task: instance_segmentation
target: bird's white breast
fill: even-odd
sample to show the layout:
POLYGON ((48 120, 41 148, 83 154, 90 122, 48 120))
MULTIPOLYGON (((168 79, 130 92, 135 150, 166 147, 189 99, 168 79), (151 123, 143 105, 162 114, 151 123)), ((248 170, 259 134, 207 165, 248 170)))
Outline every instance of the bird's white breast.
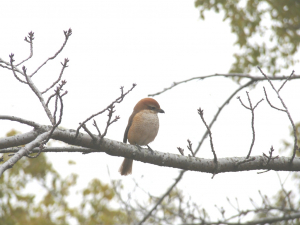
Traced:
POLYGON ((134 116, 131 126, 128 133, 128 139, 129 143, 134 144, 143 145, 147 145, 154 140, 158 132, 159 126, 159 121, 157 113, 156 113, 151 110, 142 110, 134 116))

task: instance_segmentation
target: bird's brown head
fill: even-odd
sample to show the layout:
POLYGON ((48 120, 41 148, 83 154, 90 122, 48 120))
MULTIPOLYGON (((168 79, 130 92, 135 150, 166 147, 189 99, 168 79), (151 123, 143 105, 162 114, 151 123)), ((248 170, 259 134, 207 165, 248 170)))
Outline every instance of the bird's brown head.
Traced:
POLYGON ((165 113, 164 110, 161 109, 159 104, 155 99, 149 98, 144 98, 139 101, 134 108, 134 111, 138 112, 142 110, 150 110, 156 113, 165 113))

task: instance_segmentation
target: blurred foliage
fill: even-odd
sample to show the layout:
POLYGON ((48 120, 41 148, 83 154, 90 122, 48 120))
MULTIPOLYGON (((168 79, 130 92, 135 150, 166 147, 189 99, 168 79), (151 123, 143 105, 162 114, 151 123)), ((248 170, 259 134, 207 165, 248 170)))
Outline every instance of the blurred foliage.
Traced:
MULTIPOLYGON (((38 158, 32 159, 24 157, 11 168, 4 173, 0 180, 0 225, 14 225, 18 224, 27 225, 65 225, 70 224, 70 221, 76 221, 76 224, 86 225, 113 224, 128 224, 127 216, 120 208, 115 209, 111 206, 113 202, 117 202, 114 191, 111 186, 104 184, 98 179, 92 180, 85 189, 79 192, 78 197, 78 206, 70 207, 67 199, 70 195, 70 189, 76 185, 78 175, 72 174, 63 179, 47 159, 45 154, 42 153, 38 158)), ((7 137, 19 133, 13 130, 7 133, 7 137)), ((3 154, 4 162, 9 158, 8 154, 3 154)), ((70 161, 70 166, 76 162, 70 161)))
MULTIPOLYGON (((248 0, 244 1, 240 0, 195 0, 195 6, 200 9, 200 18, 205 19, 205 12, 209 10, 213 10, 217 13, 223 13, 224 17, 224 21, 229 20, 232 32, 236 35, 237 39, 235 43, 240 47, 240 52, 234 55, 235 61, 230 70, 230 73, 249 73, 255 67, 259 66, 263 68, 267 68, 269 73, 274 75, 284 68, 294 65, 297 61, 294 56, 299 47, 300 39, 300 0, 248 0)), ((222 33, 219 37, 222 38, 222 33)))

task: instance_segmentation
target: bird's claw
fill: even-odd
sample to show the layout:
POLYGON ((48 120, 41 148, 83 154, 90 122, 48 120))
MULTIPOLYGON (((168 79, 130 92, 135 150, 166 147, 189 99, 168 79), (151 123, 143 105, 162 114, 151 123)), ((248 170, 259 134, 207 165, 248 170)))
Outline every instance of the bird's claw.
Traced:
POLYGON ((148 149, 149 150, 150 150, 153 155, 154 153, 154 152, 149 145, 147 145, 148 149))

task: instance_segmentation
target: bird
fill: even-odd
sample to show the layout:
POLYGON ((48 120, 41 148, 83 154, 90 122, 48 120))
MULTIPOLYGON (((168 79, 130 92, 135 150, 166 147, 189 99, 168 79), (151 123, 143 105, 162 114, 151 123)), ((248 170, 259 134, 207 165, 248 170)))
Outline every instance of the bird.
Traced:
MULTIPOLYGON (((140 151, 140 146, 147 146, 149 150, 153 151, 148 144, 154 140, 157 135, 159 128, 159 124, 158 113, 166 113, 160 107, 159 103, 155 99, 151 98, 143 98, 136 104, 130 117, 129 116, 128 124, 124 133, 123 143, 127 143, 127 139, 130 144, 137 146, 140 151)), ((124 158, 123 162, 120 167, 119 171, 121 175, 128 175, 132 173, 132 169, 133 159, 124 158)))

